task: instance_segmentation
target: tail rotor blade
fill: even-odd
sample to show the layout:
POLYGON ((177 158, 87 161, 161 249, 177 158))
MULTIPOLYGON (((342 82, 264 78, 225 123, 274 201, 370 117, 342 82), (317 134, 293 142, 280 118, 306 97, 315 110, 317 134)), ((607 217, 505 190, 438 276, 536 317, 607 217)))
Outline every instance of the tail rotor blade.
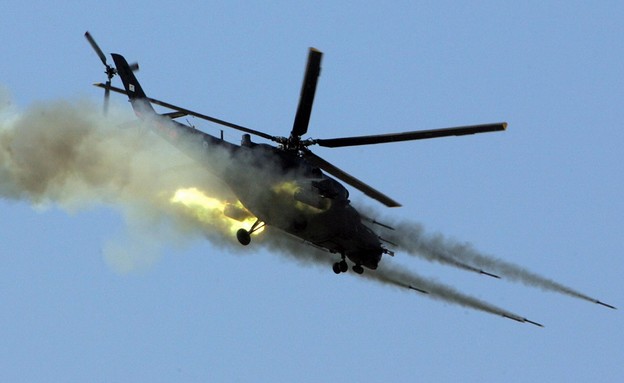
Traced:
POLYGON ((87 31, 86 33, 85 31, 85 37, 88 41, 105 66, 108 66, 106 59, 106 57, 103 52, 93 38, 91 34, 87 31))
MULTIPOLYGON (((105 72, 107 76, 107 81, 104 87, 105 91, 104 98, 103 111, 105 115, 107 114, 110 95, 111 85, 111 80, 117 73, 116 69, 108 64, 105 55, 96 42, 90 33, 87 30, 84 35, 87 40, 102 62, 106 69, 105 72)), ((135 64, 137 70, 138 68, 138 64, 135 64)))
POLYGON ((104 115, 107 115, 108 111, 109 102, 111 86, 111 80, 107 81, 105 87, 104 100, 103 109, 104 115))

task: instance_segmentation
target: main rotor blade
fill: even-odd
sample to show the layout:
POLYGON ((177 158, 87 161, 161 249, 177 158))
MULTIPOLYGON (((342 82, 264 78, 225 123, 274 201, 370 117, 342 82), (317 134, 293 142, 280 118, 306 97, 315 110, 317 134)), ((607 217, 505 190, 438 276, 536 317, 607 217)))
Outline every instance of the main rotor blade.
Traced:
MULTIPOLYGON (((276 142, 280 142, 279 138, 262 132, 248 128, 209 116, 196 112, 165 102, 153 98, 147 97, 148 100, 152 103, 196 117, 234 129, 258 136, 276 142)), ((108 89, 117 93, 127 94, 126 90, 113 86, 108 86, 108 89)), ((108 85, 99 83, 94 84, 94 86, 106 89, 108 85)))
POLYGON ((340 169, 318 156, 307 150, 304 153, 305 158, 312 164, 322 169, 362 192, 368 196, 376 200, 389 207, 400 207, 401 204, 349 174, 340 169))
POLYGON ((108 66, 106 59, 106 57, 93 38, 89 32, 85 32, 85 37, 88 41, 105 66, 108 66))
POLYGON ((299 103, 290 137, 299 137, 303 135, 307 132, 313 104, 317 84, 320 73, 320 66, 323 53, 314 48, 310 48, 309 51, 307 66, 301 91, 299 103))
POLYGON ((350 137, 327 139, 314 139, 313 143, 326 147, 339 147, 365 145, 394 142, 425 139, 452 136, 457 136, 488 132, 501 131, 505 130, 507 126, 507 122, 468 126, 456 127, 442 129, 426 130, 376 135, 350 137))

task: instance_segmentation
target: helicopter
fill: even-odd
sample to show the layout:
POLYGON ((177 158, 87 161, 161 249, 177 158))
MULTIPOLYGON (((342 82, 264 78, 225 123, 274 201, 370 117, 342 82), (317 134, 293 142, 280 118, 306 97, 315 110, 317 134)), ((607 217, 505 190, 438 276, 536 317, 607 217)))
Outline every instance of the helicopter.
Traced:
POLYGON ((228 204, 224 210, 224 215, 237 220, 251 217, 255 219, 250 229, 240 228, 235 235, 241 245, 246 246, 251 243, 251 235, 266 226, 274 227, 309 244, 339 256, 332 268, 337 275, 349 271, 348 259, 352 263, 351 270, 360 275, 365 269, 376 270, 384 254, 392 257, 395 253, 386 246, 393 243, 385 240, 372 229, 375 225, 392 228, 363 215, 354 208, 349 199, 349 191, 339 180, 388 207, 400 207, 400 203, 313 153, 309 147, 315 145, 332 148, 366 145, 465 135, 506 130, 507 123, 503 122, 429 130, 423 130, 384 134, 323 139, 301 138, 307 133, 321 67, 323 52, 310 47, 298 105, 289 137, 276 136, 216 118, 152 98, 148 97, 134 74, 139 64, 131 64, 120 54, 111 54, 115 66, 108 64, 106 57, 89 32, 85 32, 86 38, 104 65, 108 81, 94 85, 104 89, 104 111, 106 112, 111 91, 127 95, 136 115, 147 123, 153 131, 187 154, 224 182, 243 206, 228 204), (192 126, 179 123, 176 118, 191 116, 243 132, 240 145, 232 143, 199 130, 192 126), (110 83, 115 75, 120 76, 124 89, 116 87, 110 83), (272 142, 277 145, 253 142, 252 135, 272 142), (152 105, 157 105, 173 111, 166 113, 158 113, 152 105))

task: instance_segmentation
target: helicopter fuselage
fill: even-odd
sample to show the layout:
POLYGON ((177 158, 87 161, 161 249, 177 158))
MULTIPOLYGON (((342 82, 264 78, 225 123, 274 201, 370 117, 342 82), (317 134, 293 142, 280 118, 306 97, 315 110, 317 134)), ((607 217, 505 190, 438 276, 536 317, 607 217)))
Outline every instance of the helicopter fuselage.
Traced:
POLYGON ((211 173, 222 179, 246 209, 262 223, 274 227, 314 245, 348 258, 356 265, 375 270, 385 251, 376 233, 364 224, 358 211, 350 204, 348 191, 343 185, 306 161, 295 152, 264 144, 253 143, 248 135, 244 135, 240 146, 156 114, 151 116, 154 120, 149 122, 158 134, 207 168, 211 173))

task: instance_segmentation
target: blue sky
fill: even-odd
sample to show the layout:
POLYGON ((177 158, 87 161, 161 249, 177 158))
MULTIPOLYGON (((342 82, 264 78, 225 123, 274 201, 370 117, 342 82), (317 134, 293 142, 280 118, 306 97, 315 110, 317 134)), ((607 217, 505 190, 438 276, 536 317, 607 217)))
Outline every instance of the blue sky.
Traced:
MULTIPOLYGON (((89 29, 105 52, 117 52, 141 63, 139 78, 151 96, 276 135, 286 135, 293 124, 308 46, 325 52, 309 136, 323 138, 507 121, 509 131, 484 135, 344 149, 314 149, 320 155, 400 201, 404 207, 388 211, 352 190, 353 203, 372 207, 392 219, 417 221, 431 234, 440 233, 620 307, 622 303, 624 182, 622 165, 624 73, 622 43, 624 6, 619 2, 531 2, 523 6, 512 2, 397 2, 389 3, 201 2, 88 2, 75 6, 7 1, 0 12, 0 84, 19 114, 34 105, 62 100, 77 103, 86 98, 99 105, 102 95, 91 83, 105 80, 100 63, 84 39, 83 32, 89 29)), ((0 201, 0 343, 0 381, 351 381, 621 381, 624 376, 624 322, 620 312, 516 283, 471 274, 399 254, 391 262, 546 325, 543 329, 382 286, 351 274, 336 276, 329 268, 304 266, 276 252, 251 245, 244 252, 220 247, 200 238, 165 246, 144 266, 122 274, 102 255, 108 243, 127 236, 129 229, 119 206, 95 204, 69 209, 53 204, 44 207, 5 198, 0 201)), ((226 130, 225 138, 236 143, 241 135, 226 130)), ((122 96, 112 98, 121 107, 127 107, 122 96)), ((215 128, 193 121, 210 132, 215 128)))

